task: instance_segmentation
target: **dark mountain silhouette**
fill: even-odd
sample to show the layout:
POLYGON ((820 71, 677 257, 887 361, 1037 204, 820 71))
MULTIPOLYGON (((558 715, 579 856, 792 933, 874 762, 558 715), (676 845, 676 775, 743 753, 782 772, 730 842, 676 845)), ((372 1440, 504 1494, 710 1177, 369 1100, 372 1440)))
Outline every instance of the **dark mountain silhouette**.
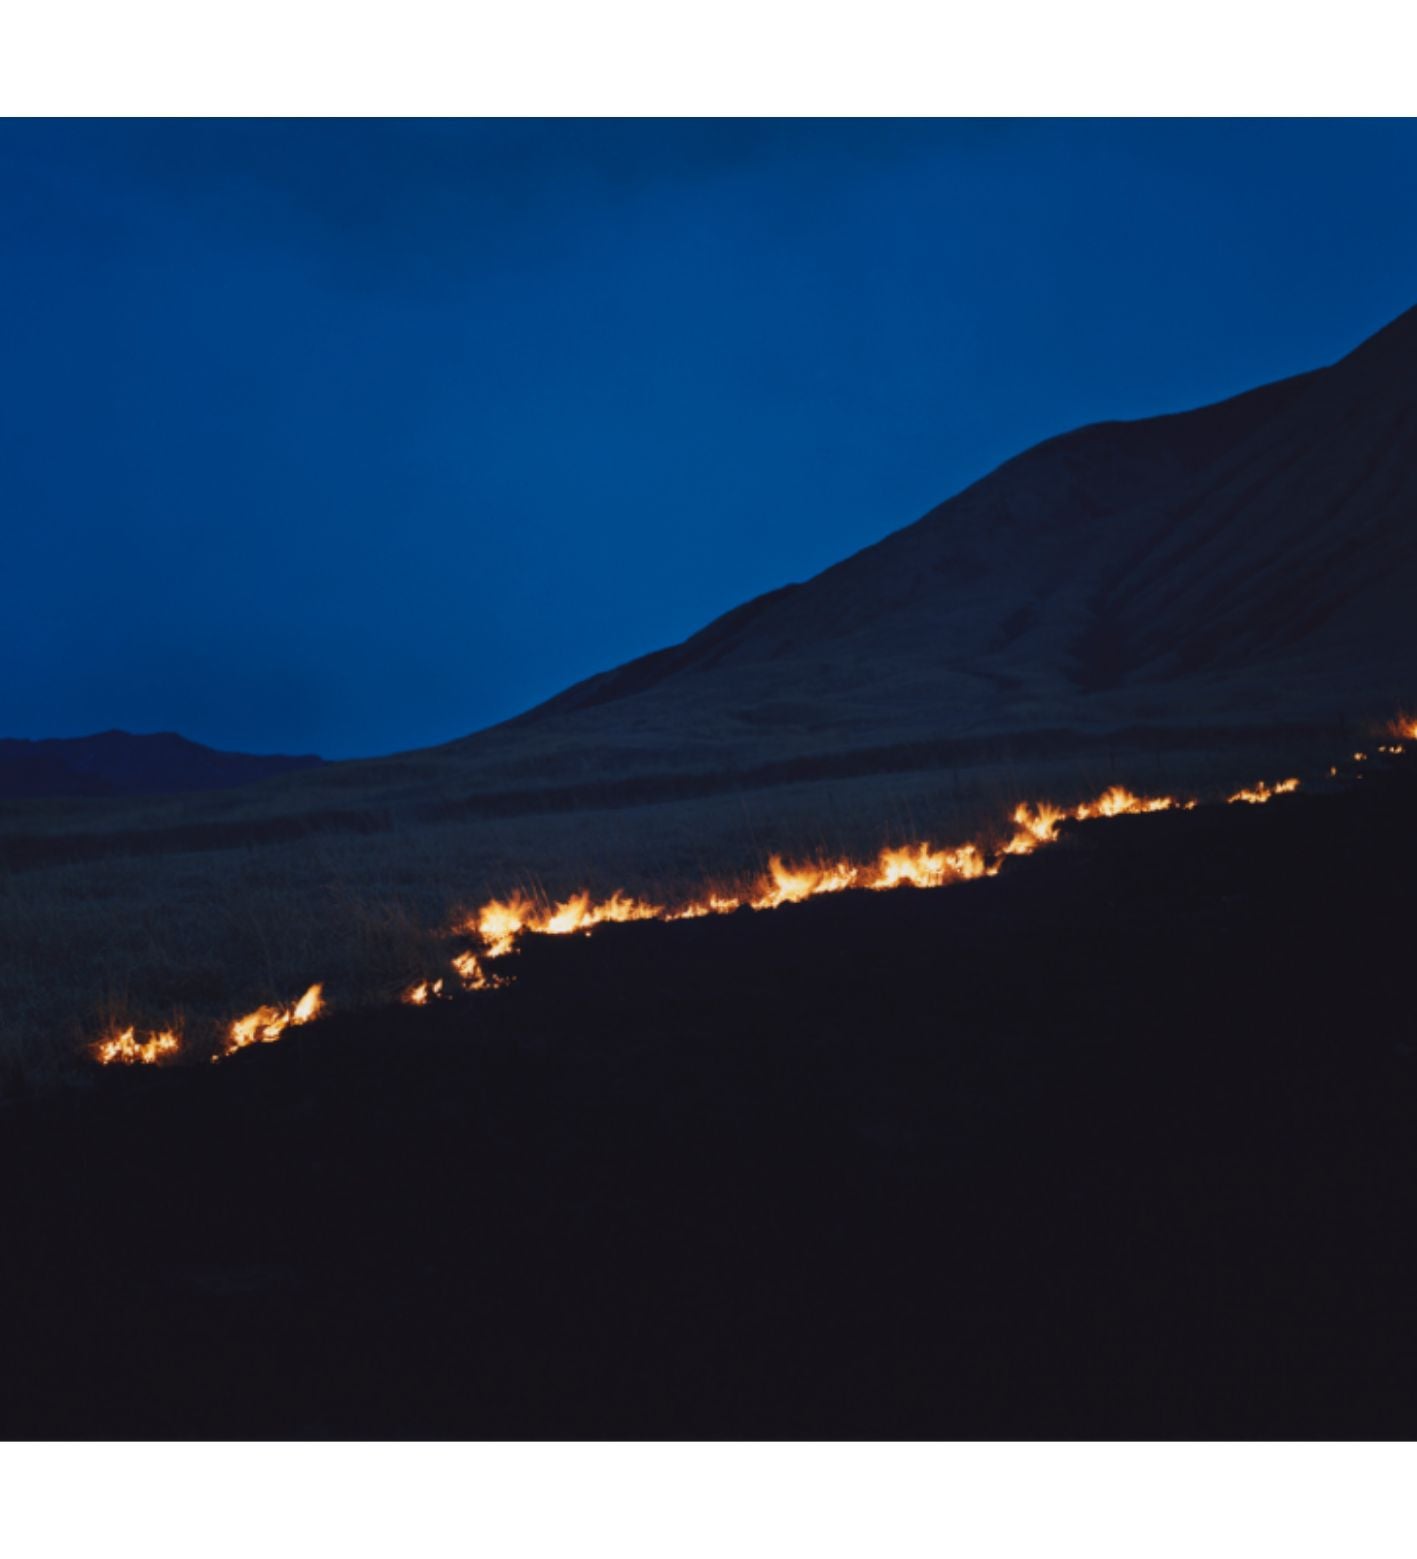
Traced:
POLYGON ((214 750, 173 733, 137 734, 114 730, 83 738, 34 740, 0 739, 0 797, 55 797, 157 794, 223 789, 322 764, 321 758, 310 756, 251 755, 214 750))
POLYGON ((706 767, 879 750, 927 741, 1029 733, 1325 721, 1387 712, 1417 687, 1417 317, 1413 309, 1334 365, 1186 413, 1085 427, 1031 448, 913 524, 811 579, 744 604, 679 644, 584 681, 510 723, 453 745, 469 756, 529 759, 530 774, 550 744, 605 772, 687 762, 706 767))

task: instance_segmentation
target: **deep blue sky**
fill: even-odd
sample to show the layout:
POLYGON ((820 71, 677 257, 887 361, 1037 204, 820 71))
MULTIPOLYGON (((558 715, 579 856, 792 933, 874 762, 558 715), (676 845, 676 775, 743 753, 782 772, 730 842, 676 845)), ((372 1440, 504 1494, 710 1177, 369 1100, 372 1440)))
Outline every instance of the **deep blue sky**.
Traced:
POLYGON ((1363 122, 744 122, 0 123, 0 736, 74 735, 109 727, 176 730, 219 746, 356 755, 440 742, 517 712, 575 679, 680 638, 746 597, 810 574, 898 527, 1031 442, 1086 421, 1180 409, 1331 360, 1417 300, 1417 123, 1363 122))

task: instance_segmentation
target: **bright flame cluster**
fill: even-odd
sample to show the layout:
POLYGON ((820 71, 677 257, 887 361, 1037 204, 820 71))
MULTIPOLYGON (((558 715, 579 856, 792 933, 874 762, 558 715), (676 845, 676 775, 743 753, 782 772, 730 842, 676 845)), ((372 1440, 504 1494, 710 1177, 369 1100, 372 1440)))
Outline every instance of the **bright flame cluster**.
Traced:
POLYGON ((296 1004, 284 1006, 264 1005, 236 1020, 229 1026, 221 1055, 226 1056, 256 1043, 272 1043, 279 1039, 288 1028, 305 1024, 316 1018, 324 1005, 322 985, 317 983, 310 986, 296 1004))
POLYGON ((100 1064, 152 1065, 177 1054, 182 1046, 179 1035, 171 1030, 152 1031, 146 1040, 137 1041, 134 1027, 130 1027, 99 1042, 93 1049, 93 1055, 100 1064))

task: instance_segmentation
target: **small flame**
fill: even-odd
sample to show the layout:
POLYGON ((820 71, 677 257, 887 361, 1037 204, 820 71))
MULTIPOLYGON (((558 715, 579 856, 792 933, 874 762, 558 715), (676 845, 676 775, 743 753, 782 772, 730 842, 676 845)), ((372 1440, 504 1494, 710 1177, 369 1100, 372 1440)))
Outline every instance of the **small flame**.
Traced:
POLYGON ((1042 846, 1056 841, 1058 827, 1068 815, 1060 809, 1044 802, 1034 807, 1025 802, 1016 808, 1012 818, 1017 831, 1002 848, 1005 855, 1029 855, 1042 846))
POLYGON ((265 1005, 234 1021, 229 1027, 222 1055, 230 1055, 255 1043, 272 1043, 279 1039, 289 1027, 302 1025, 314 1019, 323 1007, 323 986, 317 983, 311 986, 294 1006, 265 1005))
POLYGON ((180 1036, 171 1030, 153 1031, 145 1041, 137 1041, 134 1027, 129 1028, 100 1042, 93 1047, 94 1058, 102 1065, 119 1064, 152 1065, 179 1052, 181 1047, 180 1036))
POLYGON ((546 934, 559 935, 587 931, 599 924, 663 918, 664 911, 661 906, 644 903, 616 892, 606 901, 594 904, 588 891, 582 892, 553 907, 548 916, 543 916, 533 928, 546 934))
POLYGON ((1417 717, 1401 711, 1387 726, 1384 734, 1400 742, 1412 741, 1417 743, 1417 717))
POLYGON ((1261 780, 1255 786, 1243 789, 1227 798, 1229 804, 1241 803, 1264 804, 1279 795, 1291 793, 1298 790, 1301 781, 1293 777, 1276 782, 1272 787, 1261 780))
MULTIPOLYGON (((1072 814, 1080 821, 1095 818, 1111 818, 1123 815, 1142 814, 1170 810, 1183 805, 1172 797, 1145 798, 1136 796, 1124 787, 1114 785, 1093 802, 1080 804, 1072 814)), ((1195 803, 1187 803, 1187 809, 1195 803)))
POLYGON ((796 903, 817 895, 842 891, 854 885, 857 869, 847 862, 787 865, 780 856, 774 855, 769 860, 767 875, 761 878, 746 901, 755 909, 775 908, 787 903, 796 903))

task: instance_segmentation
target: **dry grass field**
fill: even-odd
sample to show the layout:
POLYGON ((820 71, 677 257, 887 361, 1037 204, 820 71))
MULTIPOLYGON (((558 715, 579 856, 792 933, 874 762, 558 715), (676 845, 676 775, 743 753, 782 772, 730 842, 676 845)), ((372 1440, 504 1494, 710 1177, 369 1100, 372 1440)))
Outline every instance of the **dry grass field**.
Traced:
POLYGON ((1141 791, 1212 795, 1279 771, 1319 773, 1341 739, 1329 730, 1301 738, 1259 732, 1226 748, 1108 742, 1074 750, 936 767, 724 788, 717 793, 636 801, 635 783, 625 782, 622 805, 600 790, 579 803, 552 768, 518 795, 437 753, 330 768, 233 791, 188 798, 9 803, 0 809, 0 1071, 7 1089, 78 1074, 90 1064, 86 1047, 116 1027, 180 1027, 190 1053, 203 1055, 230 1019, 265 1002, 289 1002, 316 979, 340 1011, 392 1000, 414 981, 443 972, 460 944, 451 933, 462 912, 511 889, 556 899, 583 887, 671 900, 702 884, 757 873, 775 852, 790 858, 873 855, 882 845, 926 838, 948 844, 989 834, 1022 799, 1078 800, 1119 782, 1141 791))

